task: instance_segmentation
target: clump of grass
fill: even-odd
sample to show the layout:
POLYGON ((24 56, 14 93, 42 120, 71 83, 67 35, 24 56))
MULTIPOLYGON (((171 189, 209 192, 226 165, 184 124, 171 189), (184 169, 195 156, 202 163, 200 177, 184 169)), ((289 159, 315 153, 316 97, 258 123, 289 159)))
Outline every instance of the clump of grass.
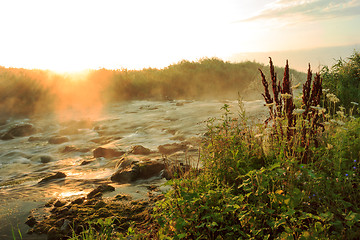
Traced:
POLYGON ((23 239, 21 231, 18 225, 16 230, 15 231, 13 225, 11 228, 12 236, 13 240, 19 239, 21 240, 23 239), (19 238, 16 237, 18 236, 19 238))
POLYGON ((229 110, 227 105, 223 106, 224 113, 220 125, 212 118, 208 123, 208 129, 202 150, 203 169, 199 174, 180 179, 174 179, 169 183, 173 187, 157 205, 154 216, 160 225, 159 238, 190 239, 358 239, 360 231, 359 175, 360 145, 360 119, 341 113, 325 116, 330 110, 319 105, 325 100, 322 94, 322 79, 318 73, 313 77, 309 66, 308 76, 303 88, 303 95, 300 102, 294 101, 289 75, 288 64, 286 64, 283 81, 278 83, 270 58, 271 91, 264 74, 260 71, 264 88, 264 98, 269 110, 269 117, 264 124, 248 125, 243 113, 237 119, 229 110))

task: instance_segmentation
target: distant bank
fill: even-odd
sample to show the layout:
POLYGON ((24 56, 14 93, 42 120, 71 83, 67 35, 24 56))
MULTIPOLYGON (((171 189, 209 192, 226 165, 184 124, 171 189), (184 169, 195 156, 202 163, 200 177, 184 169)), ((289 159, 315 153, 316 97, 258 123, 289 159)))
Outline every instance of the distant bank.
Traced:
POLYGON ((331 66, 336 62, 334 61, 341 58, 345 59, 350 56, 355 50, 360 52, 360 43, 358 44, 350 45, 319 48, 299 50, 288 51, 268 52, 255 52, 241 53, 235 54, 230 57, 226 60, 233 62, 254 61, 265 64, 269 63, 268 57, 272 57, 273 61, 276 65, 283 65, 288 58, 289 64, 291 68, 304 72, 307 71, 308 63, 310 63, 313 70, 318 71, 324 66, 331 66))

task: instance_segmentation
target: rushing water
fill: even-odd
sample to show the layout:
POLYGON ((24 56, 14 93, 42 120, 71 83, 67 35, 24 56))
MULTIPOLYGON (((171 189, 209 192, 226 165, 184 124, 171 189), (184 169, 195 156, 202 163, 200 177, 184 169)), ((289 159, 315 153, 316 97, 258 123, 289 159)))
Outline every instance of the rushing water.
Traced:
MULTIPOLYGON (((238 101, 169 101, 165 102, 145 101, 132 101, 112 105, 95 114, 90 112, 79 114, 73 111, 69 111, 49 116, 34 117, 30 119, 17 119, 9 120, 0 125, 0 136, 15 125, 30 123, 36 128, 36 132, 29 136, 19 137, 9 140, 0 140, 0 239, 11 238, 11 225, 17 229, 17 224, 23 233, 28 231, 24 223, 31 209, 42 206, 47 200, 56 197, 69 198, 85 195, 100 183, 110 183, 116 187, 116 192, 124 192, 129 193, 135 198, 142 198, 146 192, 146 181, 130 184, 120 185, 112 183, 109 179, 114 172, 119 158, 110 159, 93 157, 93 150, 100 146, 113 148, 127 152, 135 145, 141 145, 155 152, 146 158, 155 159, 162 156, 158 153, 158 146, 169 143, 176 143, 187 141, 191 143, 193 150, 192 157, 196 157, 197 143, 206 130, 205 121, 211 117, 220 118, 223 112, 221 108, 225 103, 229 105, 236 117, 238 101), (67 175, 64 181, 55 183, 39 184, 40 179, 60 171, 67 175), (55 136, 66 137, 68 141, 57 144, 49 143, 49 139, 55 136), (90 164, 84 165, 84 161, 90 164)), ((248 116, 255 118, 263 118, 264 108, 263 101, 244 102, 248 116)), ((185 157, 184 153, 170 156, 169 160, 181 160, 185 157)), ((39 236, 31 236, 23 234, 25 239, 39 239, 39 236)), ((155 184, 161 184, 164 180, 154 179, 155 184)))

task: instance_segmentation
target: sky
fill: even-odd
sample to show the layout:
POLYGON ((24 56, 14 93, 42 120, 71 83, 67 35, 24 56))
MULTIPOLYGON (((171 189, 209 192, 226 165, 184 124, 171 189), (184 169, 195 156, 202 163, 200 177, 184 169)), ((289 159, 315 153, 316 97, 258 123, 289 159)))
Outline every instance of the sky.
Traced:
POLYGON ((125 0, 69 0, 56 1, 52 0, 0 0, 0 66, 45 69, 67 72, 101 68, 116 69, 140 69, 149 67, 160 68, 176 63, 184 59, 192 61, 205 57, 217 57, 226 60, 239 53, 292 51, 343 46, 360 44, 360 31, 357 30, 360 24, 360 0, 217 0, 125 0))

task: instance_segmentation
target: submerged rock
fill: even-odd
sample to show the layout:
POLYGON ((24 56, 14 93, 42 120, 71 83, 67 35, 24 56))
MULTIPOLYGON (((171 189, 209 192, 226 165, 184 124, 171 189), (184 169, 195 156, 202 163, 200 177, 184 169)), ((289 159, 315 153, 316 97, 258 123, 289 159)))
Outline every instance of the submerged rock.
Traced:
POLYGON ((51 176, 45 178, 40 181, 39 184, 45 183, 50 181, 52 180, 61 179, 66 177, 66 174, 61 172, 57 172, 57 173, 51 176))
POLYGON ((41 156, 39 156, 41 164, 42 163, 48 163, 53 161, 54 160, 51 156, 45 155, 41 156))
POLYGON ((32 136, 28 138, 28 139, 29 142, 40 141, 44 139, 42 137, 32 136))
POLYGON ((99 195, 100 192, 102 196, 102 193, 106 192, 110 192, 115 191, 115 188, 112 186, 107 184, 103 184, 99 186, 95 189, 90 192, 87 196, 87 198, 92 198, 96 196, 100 196, 99 195))
POLYGON ((15 138, 16 137, 22 137, 31 135, 35 133, 36 131, 35 127, 31 124, 20 124, 22 125, 18 125, 14 126, 4 134, 1 137, 2 140, 10 140, 15 138))
POLYGON ((158 148, 159 152, 165 155, 168 155, 179 151, 183 151, 187 149, 187 144, 183 143, 174 143, 170 144, 167 144, 158 146, 158 148))
POLYGON ((107 137, 98 137, 100 138, 95 138, 90 140, 91 142, 99 144, 106 144, 111 142, 111 138, 107 137))
POLYGON ((52 137, 47 141, 51 144, 61 144, 69 141, 71 140, 67 137, 63 136, 54 136, 52 137))
POLYGON ((61 201, 59 198, 56 202, 55 200, 54 207, 61 207, 67 204, 66 203, 65 201, 61 201))
POLYGON ((165 168, 165 164, 163 162, 157 161, 147 161, 149 162, 144 162, 140 164, 139 165, 139 178, 141 179, 145 179, 153 177, 158 177, 165 168))
POLYGON ((25 223, 27 225, 30 227, 32 227, 36 224, 38 223, 38 222, 33 215, 29 215, 25 223))
POLYGON ((140 155, 149 155, 151 152, 151 150, 140 145, 137 145, 133 147, 131 152, 133 153, 131 154, 140 155))
POLYGON ((65 146, 61 152, 63 153, 78 152, 85 153, 90 151, 90 149, 86 148, 78 148, 72 145, 67 145, 69 146, 65 146))
POLYGON ((132 197, 130 195, 126 194, 119 194, 117 195, 113 198, 120 201, 123 200, 127 201, 132 200, 132 197))
POLYGON ((94 157, 96 158, 100 157, 109 158, 119 157, 126 153, 124 151, 120 151, 115 149, 109 148, 97 147, 93 152, 94 157))
POLYGON ((116 182, 122 184, 129 183, 134 181, 138 179, 139 175, 139 167, 136 165, 132 165, 128 167, 121 169, 117 171, 112 175, 110 179, 114 182, 116 182))
POLYGON ((141 179, 146 179, 154 177, 159 177, 164 169, 165 169, 165 165, 163 162, 157 161, 151 161, 141 162, 133 161, 129 160, 129 161, 124 160, 119 166, 119 169, 111 176, 111 180, 122 184, 128 183, 141 179))

